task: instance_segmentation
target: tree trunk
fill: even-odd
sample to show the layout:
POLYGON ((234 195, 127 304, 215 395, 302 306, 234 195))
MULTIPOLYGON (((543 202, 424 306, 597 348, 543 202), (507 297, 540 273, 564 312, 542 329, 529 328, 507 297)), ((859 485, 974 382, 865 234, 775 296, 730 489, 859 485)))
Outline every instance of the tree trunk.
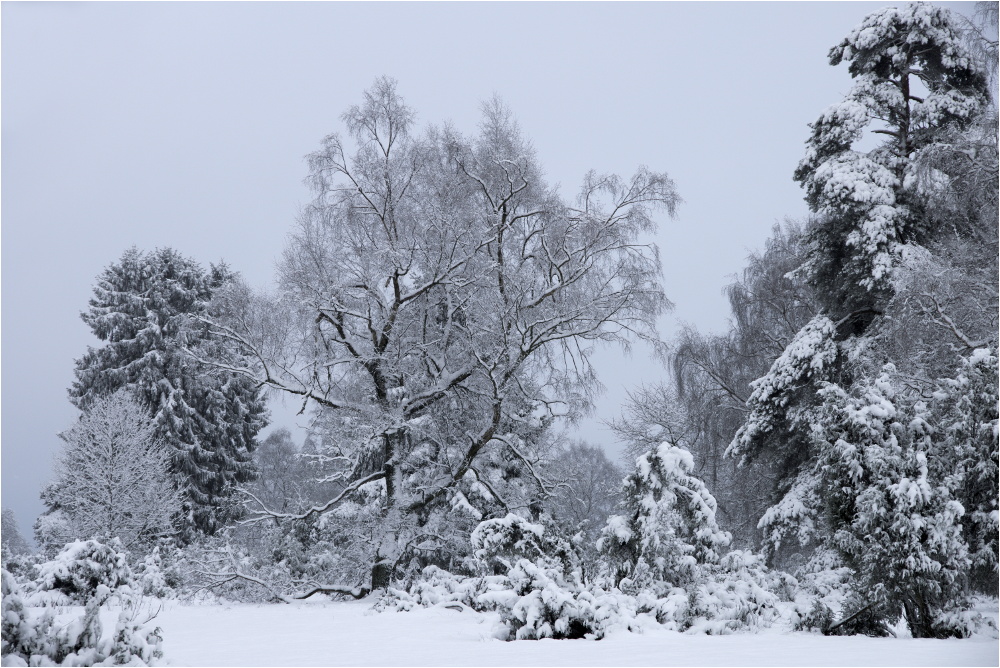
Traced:
POLYGON ((392 572, 391 565, 386 559, 377 554, 376 559, 371 571, 371 590, 386 589, 389 585, 391 581, 391 576, 392 572))

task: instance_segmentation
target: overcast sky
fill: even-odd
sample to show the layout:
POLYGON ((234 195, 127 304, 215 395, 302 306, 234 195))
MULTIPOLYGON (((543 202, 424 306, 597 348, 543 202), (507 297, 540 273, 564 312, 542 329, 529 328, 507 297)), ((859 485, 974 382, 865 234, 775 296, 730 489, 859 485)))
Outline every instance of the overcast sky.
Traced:
MULTIPOLYGON (((421 123, 451 121, 462 131, 475 131, 481 101, 497 92, 512 107, 551 181, 571 196, 589 168, 629 175, 640 164, 671 174, 684 201, 675 220, 664 218, 658 235, 666 292, 677 308, 662 323, 667 334, 682 320, 716 332, 726 325, 727 304, 721 290, 778 220, 807 213, 800 190, 791 178, 813 119, 851 87, 846 68, 828 66, 825 55, 865 14, 888 3, 316 3, 2 3, 2 356, 2 506, 14 510, 26 534, 42 507, 38 497, 61 443, 57 437, 78 415, 66 397, 76 359, 98 342, 79 318, 97 274, 129 247, 170 246, 206 264, 223 259, 259 287, 272 284, 275 261, 300 206, 308 200, 303 157, 327 134, 341 129, 339 116, 378 75, 391 75, 421 123)), ((638 350, 630 360, 609 350, 598 361, 607 390, 596 419, 618 415, 627 388, 665 375, 638 350)), ((581 436, 617 452, 613 439, 595 418, 584 425, 581 436)), ((292 425, 289 411, 277 410, 274 425, 292 425)), ((953 3, 968 14, 970 3, 953 3)))

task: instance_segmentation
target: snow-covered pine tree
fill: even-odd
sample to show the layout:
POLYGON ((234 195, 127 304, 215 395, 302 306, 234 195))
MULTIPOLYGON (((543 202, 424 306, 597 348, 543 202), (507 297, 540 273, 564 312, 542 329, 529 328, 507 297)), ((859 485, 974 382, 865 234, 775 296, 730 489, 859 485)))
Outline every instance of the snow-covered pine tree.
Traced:
POLYGON ((675 586, 686 584, 696 579, 699 565, 717 563, 724 549, 730 542, 731 536, 716 524, 716 501, 700 479, 691 475, 694 465, 692 454, 681 448, 665 442, 636 459, 636 468, 624 481, 624 514, 609 517, 597 547, 608 560, 616 584, 630 590, 665 584, 675 586))
POLYGON ((989 102, 986 72, 973 57, 949 11, 923 2, 899 7, 886 7, 867 16, 829 55, 831 65, 847 62, 855 84, 842 102, 830 106, 813 124, 805 155, 794 175, 805 188, 810 206, 819 216, 810 233, 812 247, 804 268, 806 278, 825 292, 828 310, 838 318, 855 314, 848 324, 853 333, 862 333, 891 292, 890 277, 904 244, 921 243, 930 234, 914 158, 945 128, 968 126, 989 102), (865 153, 854 148, 867 131, 889 137, 883 144, 865 153))
POLYGON ((185 349, 197 349, 200 356, 211 357, 220 342, 192 317, 208 315, 212 293, 233 280, 234 275, 223 263, 205 271, 198 263, 167 247, 146 253, 132 247, 98 277, 89 308, 80 315, 104 345, 90 349, 76 364, 76 379, 69 391, 71 401, 84 411, 98 399, 125 387, 132 392, 153 418, 159 435, 171 449, 172 470, 177 487, 183 492, 186 507, 180 528, 188 538, 192 529, 210 534, 226 523, 232 509, 226 506, 235 485, 254 478, 252 456, 257 432, 266 424, 266 407, 261 393, 251 381, 196 361, 185 349))
POLYGON ((829 377, 838 355, 838 347, 835 341, 836 324, 823 314, 819 314, 803 327, 795 336, 765 375, 750 383, 752 391, 747 401, 748 412, 743 425, 738 431, 727 451, 731 456, 739 456, 744 461, 756 454, 765 444, 787 451, 786 456, 794 459, 794 450, 800 450, 801 434, 807 429, 810 416, 808 410, 811 404, 808 396, 814 388, 816 381, 829 377))
MULTIPOLYGON (((801 502, 813 495, 818 452, 811 426, 824 424, 830 413, 821 411, 818 390, 830 381, 855 395, 863 394, 884 362, 892 361, 894 330, 903 321, 912 329, 938 326, 961 339, 969 325, 941 310, 958 303, 967 314, 984 312, 976 297, 940 299, 932 292, 915 295, 907 313, 899 303, 907 300, 894 292, 913 289, 914 280, 904 281, 903 265, 934 252, 940 237, 971 235, 972 222, 947 229, 940 226, 942 193, 950 193, 957 182, 932 165, 942 165, 943 142, 953 141, 978 123, 989 102, 984 66, 972 56, 948 11, 925 3, 885 9, 870 14, 829 54, 832 65, 847 62, 855 83, 845 100, 828 108, 813 125, 805 156, 794 175, 806 189, 808 202, 817 215, 808 232, 809 251, 799 275, 812 285, 823 309, 796 335, 765 376, 754 382, 746 420, 727 451, 745 460, 765 453, 781 460, 774 507, 765 514, 761 527, 773 536, 785 535, 778 520, 791 510, 800 519, 812 521, 801 502), (869 132, 889 138, 870 152, 860 152, 855 146, 869 132)), ((916 370, 908 389, 932 387, 940 366, 916 370)), ((976 175, 963 172, 961 187, 986 181, 991 166, 974 162, 976 175)), ((906 356, 923 360, 932 355, 911 349, 906 356)), ((952 281, 960 292, 970 281, 952 281)), ((995 240, 995 225, 984 232, 995 240)), ((995 286, 995 272, 985 283, 995 286)), ((984 345, 967 339, 962 345, 984 345)), ((995 166, 990 187, 995 190, 995 166)))

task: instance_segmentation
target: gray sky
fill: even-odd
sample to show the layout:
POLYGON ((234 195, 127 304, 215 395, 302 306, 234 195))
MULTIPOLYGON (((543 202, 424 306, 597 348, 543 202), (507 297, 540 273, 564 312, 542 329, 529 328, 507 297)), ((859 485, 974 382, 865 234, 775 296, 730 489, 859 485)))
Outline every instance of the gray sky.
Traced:
MULTIPOLYGON (((257 286, 268 285, 296 211, 308 200, 303 157, 340 126, 339 116, 381 74, 393 76, 421 122, 452 121, 465 132, 475 131, 480 102, 497 92, 511 105, 552 181, 572 196, 588 168, 628 175, 640 164, 670 173, 685 201, 676 220, 664 219, 657 240, 662 253, 666 292, 677 308, 663 323, 666 332, 679 320, 717 331, 726 324, 727 305, 721 291, 752 249, 760 247, 775 221, 806 214, 800 188, 791 180, 812 120, 851 87, 846 68, 829 68, 824 54, 869 12, 888 2, 760 3, 32 3, 2 3, 2 330, 2 506, 14 510, 26 535, 42 507, 38 497, 60 445, 56 433, 69 427, 78 414, 65 397, 76 359, 98 342, 79 318, 97 274, 129 247, 170 246, 205 263, 224 259, 257 286)), ((627 360, 609 350, 598 361, 607 390, 597 418, 618 415, 626 388, 664 375, 640 350, 627 360)), ((612 437, 592 419, 579 435, 615 450, 612 437)), ((289 411, 277 411, 274 423, 290 425, 289 411)))

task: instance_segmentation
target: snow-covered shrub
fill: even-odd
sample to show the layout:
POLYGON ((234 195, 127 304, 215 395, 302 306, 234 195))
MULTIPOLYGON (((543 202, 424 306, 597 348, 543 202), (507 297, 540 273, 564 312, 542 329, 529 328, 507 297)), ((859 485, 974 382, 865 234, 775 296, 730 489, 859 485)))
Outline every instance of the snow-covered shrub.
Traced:
POLYGON ((722 551, 730 542, 729 534, 721 530, 716 521, 716 501, 700 479, 692 475, 693 459, 688 451, 666 442, 638 458, 635 471, 624 481, 625 507, 627 514, 610 516, 597 547, 608 561, 613 571, 614 585, 633 592, 657 582, 679 585, 696 580, 701 565, 717 563, 722 551))
POLYGON ((789 609, 789 621, 793 630, 825 632, 836 622, 845 606, 845 602, 850 592, 850 583, 853 576, 851 569, 845 566, 835 551, 829 548, 819 548, 804 566, 796 572, 797 586, 794 593, 794 600, 789 609))
POLYGON ((552 638, 556 639, 590 637, 598 640, 604 636, 606 623, 618 616, 612 597, 597 595, 579 583, 565 577, 559 561, 542 559, 535 562, 520 558, 508 572, 509 590, 483 593, 479 598, 493 603, 501 618, 498 636, 508 640, 552 638))
POLYGON ((490 575, 470 577, 453 574, 438 567, 432 565, 425 568, 420 575, 410 585, 408 589, 389 588, 384 595, 375 605, 376 609, 394 609, 400 611, 408 611, 417 606, 427 607, 436 606, 462 606, 478 611, 494 610, 497 602, 491 597, 482 597, 486 593, 510 591, 509 579, 504 575, 490 575))
POLYGON ((177 564, 171 559, 165 559, 158 546, 141 561, 136 564, 133 569, 136 587, 142 595, 160 598, 173 598, 177 595, 176 588, 181 582, 181 576, 177 569, 177 564))
MULTIPOLYGON (((828 385, 820 392, 825 404, 813 432, 827 489, 824 500, 833 525, 831 545, 854 571, 853 596, 843 612, 865 617, 870 613, 892 625, 904 610, 913 637, 944 637, 961 634, 961 630, 937 625, 938 613, 963 605, 965 577, 970 567, 967 544, 963 541, 961 518, 966 512, 946 485, 938 484, 927 460, 935 456, 934 430, 927 407, 920 402, 911 405, 897 398, 891 375, 895 370, 888 364, 882 375, 871 384, 859 388, 861 396, 853 397, 836 385, 828 385)), ((878 624, 872 622, 863 632, 876 633, 878 624)))
POLYGON ((467 577, 455 575, 433 566, 424 569, 422 575, 405 590, 390 588, 376 604, 374 609, 408 611, 417 606, 435 606, 464 607, 478 611, 497 611, 501 619, 495 631, 496 636, 504 640, 554 638, 602 638, 610 625, 619 621, 618 600, 598 587, 582 585, 573 575, 567 576, 559 560, 541 557, 534 561, 522 558, 513 562, 506 574, 467 577))
POLYGON ((613 628, 636 631, 653 622, 672 630, 694 633, 724 634, 739 631, 754 631, 781 623, 783 607, 793 596, 797 581, 783 572, 767 569, 759 556, 743 551, 733 551, 723 557, 719 564, 704 567, 696 580, 681 588, 660 582, 630 594, 617 588, 605 589, 596 584, 585 584, 564 575, 556 562, 518 560, 508 574, 510 591, 493 591, 480 596, 478 600, 489 600, 501 616, 500 635, 508 639, 603 637, 613 628))
POLYGON ((768 569, 758 555, 742 550, 733 550, 721 558, 719 565, 706 569, 703 580, 690 587, 689 606, 684 626, 691 632, 703 632, 711 634, 723 634, 738 630, 756 630, 770 626, 780 620, 779 601, 791 601, 797 581, 785 573, 768 569))
POLYGON ((5 544, 0 547, 0 566, 20 580, 30 579, 34 572, 34 567, 44 559, 43 555, 37 552, 14 552, 5 544))
POLYGON ((115 665, 135 665, 136 661, 150 666, 156 660, 162 658, 162 631, 158 626, 149 632, 141 625, 133 623, 124 611, 119 616, 108 654, 115 665))
MULTIPOLYGON (((533 561, 521 558, 513 562, 506 574, 469 577, 455 575, 436 567, 428 567, 406 590, 391 589, 374 605, 377 610, 409 611, 418 606, 439 606, 498 612, 500 619, 495 636, 507 640, 550 638, 602 638, 612 629, 639 631, 650 626, 660 625, 670 630, 715 634, 757 630, 784 622, 787 609, 797 610, 805 605, 791 602, 797 586, 796 579, 784 573, 767 569, 759 556, 744 551, 734 551, 722 557, 719 564, 703 568, 697 582, 689 582, 684 589, 660 581, 648 587, 625 591, 615 587, 605 588, 599 582, 583 583, 574 570, 567 574, 558 560, 541 557, 533 561)), ((793 621, 804 615, 793 612, 793 621)))
POLYGON ((159 629, 148 631, 140 625, 133 622, 124 610, 120 615, 112 636, 104 637, 100 616, 101 606, 112 597, 112 591, 103 584, 98 584, 86 602, 83 615, 66 623, 57 619, 53 610, 47 609, 33 616, 25 607, 21 591, 12 575, 5 570, 0 573, 2 580, 2 648, 3 666, 54 665, 78 666, 101 665, 148 665, 162 657, 162 637, 159 629))
POLYGON ((546 531, 546 527, 539 523, 532 523, 510 512, 506 517, 487 520, 480 523, 471 534, 471 541, 474 552, 474 557, 480 569, 486 572, 502 573, 508 571, 516 560, 523 559, 534 561, 542 558, 558 560, 566 572, 573 566, 574 558, 571 543, 546 531))
POLYGON ((65 545, 53 559, 35 566, 34 591, 31 598, 33 604, 50 605, 81 605, 86 603, 101 586, 113 594, 129 595, 134 592, 136 582, 125 553, 115 538, 105 544, 95 540, 77 541, 65 545))
POLYGON ((961 359, 961 366, 955 377, 941 380, 930 409, 939 430, 935 455, 929 462, 932 475, 942 480, 965 511, 960 520, 971 563, 972 586, 982 592, 996 597, 998 584, 998 532, 1000 525, 997 489, 1000 476, 1000 427, 998 423, 998 360, 994 349, 982 347, 961 359))
POLYGON ((996 619, 997 599, 995 598, 977 596, 971 600, 966 608, 940 612, 935 622, 942 627, 954 629, 956 637, 969 637, 975 635, 980 635, 996 639, 1000 633, 996 619))
POLYGON ((823 602, 820 597, 810 598, 811 603, 810 607, 797 607, 793 609, 792 629, 796 631, 808 631, 825 632, 835 623, 836 617, 831 607, 823 602))

